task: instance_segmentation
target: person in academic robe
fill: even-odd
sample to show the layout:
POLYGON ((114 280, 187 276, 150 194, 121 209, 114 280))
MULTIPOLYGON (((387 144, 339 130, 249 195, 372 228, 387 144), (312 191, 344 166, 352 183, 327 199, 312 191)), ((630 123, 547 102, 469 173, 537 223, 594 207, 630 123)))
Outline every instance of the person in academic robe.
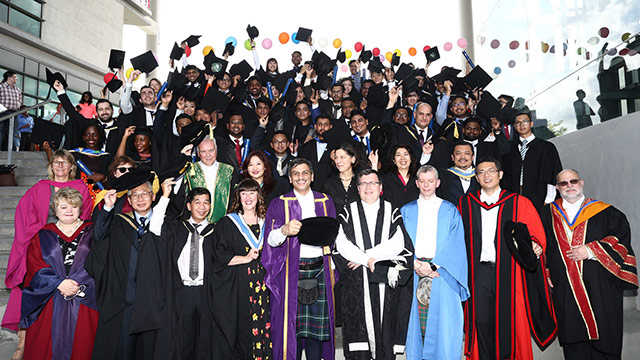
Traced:
POLYGON ((473 162, 475 163, 477 159, 483 158, 489 156, 498 159, 505 155, 509 152, 509 144, 503 132, 500 131, 499 122, 491 122, 492 127, 491 132, 486 133, 482 126, 482 119, 478 117, 470 117, 465 120, 463 127, 463 135, 464 141, 469 143, 473 146, 474 154, 473 162))
POLYGON ((52 206, 55 210, 58 221, 44 226, 31 240, 27 254, 27 268, 22 296, 21 328, 26 328, 26 339, 24 359, 70 359, 74 358, 85 359, 91 357, 98 319, 94 281, 83 267, 92 243, 92 224, 79 219, 83 204, 83 196, 79 191, 71 188, 62 188, 54 195, 52 206))
MULTIPOLYGON (((273 199, 290 191, 290 185, 279 178, 274 178, 270 162, 263 151, 258 150, 250 152, 245 160, 242 167, 242 174, 243 178, 251 178, 260 184, 261 193, 265 204, 267 207, 273 199)), ((233 190, 237 192, 237 188, 233 190)))
POLYGON ((505 158, 505 176, 502 183, 506 189, 512 192, 521 194, 530 199, 538 211, 541 212, 543 205, 553 202, 556 196, 555 178, 562 169, 561 161, 556 148, 552 143, 536 137, 532 131, 533 123, 528 113, 521 113, 516 116, 514 127, 519 136, 516 140, 510 143, 511 148, 509 153, 505 158))
POLYGON ((360 154, 350 143, 341 143, 335 150, 334 163, 338 173, 328 178, 321 188, 323 192, 330 196, 336 209, 342 210, 345 205, 353 201, 358 199, 358 192, 356 184, 356 176, 361 166, 360 154))
POLYGON ((500 189, 500 180, 503 176, 500 161, 490 158, 480 159, 476 169, 476 177, 481 187, 479 191, 467 194, 461 198, 459 206, 465 230, 465 242, 467 254, 469 286, 471 296, 465 304, 465 357, 472 359, 533 359, 531 337, 543 351, 555 338, 557 327, 549 289, 542 262, 546 241, 544 230, 537 211, 528 198, 500 189))
POLYGON ((342 328, 344 355, 348 359, 394 359, 396 354, 404 353, 413 283, 411 274, 413 249, 409 240, 405 235, 402 218, 398 208, 394 208, 390 202, 381 199, 382 183, 378 172, 372 169, 365 169, 359 173, 356 179, 360 199, 347 204, 339 215, 340 231, 336 240, 337 255, 335 261, 341 277, 343 306, 342 319, 342 328), (410 291, 403 291, 406 287, 410 291))
POLYGON ((405 145, 396 145, 390 152, 391 156, 388 167, 388 172, 382 176, 382 182, 384 186, 383 196, 385 200, 391 202, 395 208, 400 208, 406 204, 418 198, 419 192, 415 180, 415 173, 418 165, 409 146, 405 145))
POLYGON ((562 197, 544 208, 542 219, 545 226, 548 241, 547 254, 547 263, 553 288, 552 294, 558 323, 558 338, 566 359, 620 359, 623 339, 623 291, 638 289, 637 267, 631 243, 630 227, 625 215, 613 206, 591 198, 586 198, 583 191, 584 182, 576 170, 566 169, 558 173, 556 186, 562 197))
POLYGON ((439 196, 443 199, 457 205, 461 197, 468 193, 474 193, 481 189, 475 175, 475 169, 473 165, 474 153, 474 149, 473 145, 467 142, 458 142, 453 147, 451 156, 454 165, 440 172, 440 177, 441 183, 437 191, 439 196))
POLYGON ((245 127, 243 117, 239 114, 232 114, 226 124, 228 132, 229 133, 217 138, 218 150, 218 157, 221 162, 232 166, 239 173, 245 160, 250 150, 250 139, 248 139, 243 136, 243 132, 245 127))
POLYGON ((85 126, 82 137, 83 146, 76 148, 70 150, 77 164, 77 171, 76 178, 83 180, 89 189, 90 193, 94 196, 101 190, 99 183, 104 187, 104 184, 107 179, 108 169, 112 159, 112 155, 101 150, 104 139, 104 130, 94 121, 85 120, 85 126))
POLYGON ((84 220, 90 220, 93 201, 86 186, 82 180, 74 180, 76 167, 73 156, 68 150, 57 150, 51 157, 47 165, 48 178, 38 181, 35 185, 28 189, 19 201, 16 208, 14 219, 14 236, 9 255, 5 280, 5 285, 11 292, 2 320, 2 327, 18 332, 19 337, 17 353, 22 352, 20 348, 24 348, 24 332, 19 329, 21 298, 24 278, 27 270, 26 256, 28 247, 31 240, 44 225, 56 221, 55 213, 50 206, 50 201, 58 190, 68 187, 78 190, 83 196, 82 210, 80 218, 84 220))
POLYGON ((129 126, 125 131, 115 156, 117 157, 125 155, 128 156, 134 160, 138 166, 144 166, 148 169, 152 169, 152 156, 154 152, 153 149, 158 147, 153 145, 153 133, 151 127, 141 127, 129 126))
POLYGON ((193 188, 187 196, 187 209, 190 215, 189 220, 173 220, 165 217, 170 195, 175 182, 173 178, 167 178, 162 184, 162 196, 153 210, 153 215, 149 224, 149 231, 156 235, 163 244, 169 261, 168 268, 170 278, 168 287, 170 290, 169 310, 163 313, 172 320, 167 326, 172 329, 175 344, 171 349, 173 358, 192 359, 213 359, 212 354, 219 354, 221 350, 221 331, 214 325, 211 310, 214 293, 208 292, 212 287, 212 273, 210 264, 213 260, 214 249, 213 240, 213 225, 206 220, 211 206, 211 194, 206 188, 193 188))
MULTIPOLYGON (((109 179, 105 184, 106 189, 99 192, 94 199, 94 210, 92 213, 91 221, 95 223, 99 214, 105 203, 104 197, 105 197, 108 191, 107 189, 111 189, 114 180, 137 168, 137 166, 133 160, 126 156, 122 156, 113 160, 113 161, 109 166, 108 175, 109 173, 109 179)), ((121 191, 116 193, 117 198, 114 205, 114 209, 115 213, 126 213, 132 211, 131 206, 127 200, 127 191, 121 191)))
POLYGON ((313 189, 320 189, 322 184, 332 175, 334 171, 331 156, 332 146, 328 142, 334 139, 326 139, 324 134, 331 134, 330 130, 332 130, 333 126, 330 118, 325 115, 319 115, 315 120, 314 126, 316 137, 301 145, 299 148, 298 156, 307 159, 311 162, 314 169, 314 180, 313 189))
POLYGON ((259 183, 252 179, 244 179, 239 184, 235 191, 229 213, 217 222, 214 234, 213 285, 217 293, 225 296, 214 296, 214 315, 224 334, 225 348, 224 358, 272 360, 270 301, 269 291, 264 280, 266 272, 260 260, 264 244, 264 232, 266 208, 259 183))
POLYGON ((274 358, 281 359, 301 359, 303 348, 308 360, 331 360, 335 359, 334 304, 333 288, 337 279, 331 267, 330 247, 324 247, 302 244, 298 240, 298 234, 302 226, 300 220, 320 216, 335 217, 335 210, 332 200, 325 194, 312 191, 310 187, 313 180, 313 170, 308 160, 296 158, 289 165, 289 179, 293 186, 294 190, 273 200, 266 214, 265 236, 267 243, 262 254, 262 263, 266 271, 265 282, 271 293, 271 334, 274 358), (318 297, 311 304, 300 304, 298 294, 299 280, 317 279, 317 284, 309 292, 317 291, 318 297))
POLYGON ((161 241, 156 241, 148 230, 150 219, 153 215, 151 206, 158 188, 154 173, 139 168, 120 177, 105 197, 105 206, 101 209, 94 227, 94 241, 85 265, 88 273, 95 279, 97 303, 100 315, 93 354, 93 359, 155 359, 170 358, 169 350, 171 343, 169 334, 162 332, 167 329, 167 318, 163 310, 167 298, 166 289, 167 277, 161 275, 167 272, 166 250, 161 241), (122 214, 112 214, 116 198, 116 190, 128 189, 128 200, 134 211, 122 214))
POLYGON ((460 215, 455 205, 435 195, 440 182, 437 169, 430 165, 423 165, 417 172, 415 181, 420 193, 419 198, 402 207, 401 212, 405 227, 413 243, 415 251, 414 262, 413 291, 416 296, 412 296, 411 313, 407 335, 406 351, 407 359, 413 360, 432 359, 460 359, 462 355, 464 315, 461 303, 467 300, 469 296, 466 254, 464 240, 464 229, 460 215))

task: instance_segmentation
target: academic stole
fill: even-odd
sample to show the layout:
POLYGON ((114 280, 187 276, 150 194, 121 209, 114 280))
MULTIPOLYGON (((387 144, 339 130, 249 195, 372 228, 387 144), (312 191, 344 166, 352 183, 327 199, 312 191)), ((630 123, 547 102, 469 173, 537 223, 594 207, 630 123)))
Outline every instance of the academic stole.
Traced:
MULTIPOLYGON (((231 186, 231 180, 233 172, 233 166, 218 162, 218 168, 214 188, 213 200, 211 209, 207 217, 208 222, 215 223, 226 214, 231 186)), ((204 173, 198 163, 193 163, 186 175, 187 185, 187 189, 190 190, 197 187, 201 187, 209 189, 207 186, 204 173)))

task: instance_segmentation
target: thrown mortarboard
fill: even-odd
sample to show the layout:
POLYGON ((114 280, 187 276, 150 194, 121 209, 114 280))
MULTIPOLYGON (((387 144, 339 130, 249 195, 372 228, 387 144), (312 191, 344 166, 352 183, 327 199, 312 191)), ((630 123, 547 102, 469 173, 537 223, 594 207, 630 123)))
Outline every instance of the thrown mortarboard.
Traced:
POLYGON ((258 37, 259 36, 259 32, 258 29, 254 26, 252 26, 249 24, 246 29, 247 33, 251 40, 252 40, 258 37))
POLYGON ((229 43, 226 43, 223 53, 223 57, 226 53, 227 54, 230 56, 232 56, 233 55, 235 51, 235 47, 232 42, 227 42, 229 43))
POLYGON ((312 58, 313 63, 313 67, 318 75, 325 75, 332 71, 333 67, 331 58, 322 51, 315 51, 312 58))
POLYGON ((302 226, 297 236, 300 243, 303 244, 317 246, 329 246, 334 242, 337 236, 340 225, 338 220, 334 218, 325 216, 321 216, 319 217, 312 217, 301 220, 302 226))
POLYGON ((413 68, 407 64, 406 63, 402 63, 396 72, 395 71, 394 77, 396 80, 401 81, 413 76, 413 68))
POLYGON ((372 52, 368 50, 365 50, 365 46, 363 44, 361 52, 359 56, 359 60, 364 63, 368 62, 372 57, 372 52))
POLYGON ((300 26, 295 36, 295 40, 306 42, 311 35, 313 30, 301 27, 300 26))
POLYGON ((190 48, 195 46, 199 44, 199 37, 200 39, 201 35, 192 35, 187 38, 188 39, 183 40, 184 43, 185 41, 190 48))
POLYGON ((245 59, 239 63, 232 65, 230 69, 230 74, 233 76, 240 75, 241 79, 242 80, 243 80, 249 77, 250 73, 254 70, 245 59))
POLYGON ((144 73, 148 73, 152 71, 158 67, 158 63, 154 54, 149 49, 149 51, 130 59, 132 65, 134 69, 139 70, 144 73))
POLYGON ((426 77, 426 73, 424 69, 424 68, 413 69, 413 76, 419 76, 426 77))
POLYGON ((108 63, 108 67, 112 70, 121 68, 124 64, 125 55, 125 51, 115 49, 111 49, 110 51, 110 55, 108 63))
POLYGON ((173 91, 173 99, 179 99, 184 93, 186 89, 185 84, 187 80, 185 74, 180 72, 177 69, 172 72, 170 72, 167 78, 167 86, 166 91, 173 91))
POLYGON ((391 65, 391 67, 399 65, 400 61, 400 56, 396 53, 394 52, 392 56, 391 65))
POLYGON ((34 125, 30 139, 30 142, 34 144, 42 144, 46 141, 53 143, 51 148, 56 148, 62 143, 62 139, 65 134, 66 129, 65 126, 52 122, 52 121, 35 118, 34 121, 34 125))
POLYGON ((453 82, 457 80, 458 79, 457 74, 461 72, 461 70, 450 67, 445 67, 440 73, 434 76, 433 75, 433 80, 436 82, 442 83, 447 80, 449 80, 453 82))
POLYGON ((342 48, 340 48, 337 53, 336 58, 338 62, 343 63, 346 61, 346 52, 342 51, 342 48))
POLYGON ((477 115, 485 119, 489 120, 494 117, 497 118, 500 112, 502 106, 500 102, 498 102, 492 94, 485 90, 482 94, 481 99, 478 103, 477 108, 477 115))
POLYGON ((318 75, 316 82, 312 83, 312 88, 315 90, 326 90, 331 86, 333 82, 333 78, 331 76, 325 75, 318 75))
POLYGON ((292 81, 286 90, 286 93, 282 95, 282 97, 287 104, 294 104, 296 103, 297 95, 297 91, 296 91, 300 86, 296 81, 292 81))
POLYGON ((291 76, 285 73, 286 74, 281 74, 272 80, 272 85, 275 86, 278 91, 282 94, 291 76))
POLYGON ((393 135, 393 130, 388 126, 384 126, 391 124, 386 124, 381 126, 375 126, 370 130, 371 148, 372 151, 378 151, 381 159, 385 159, 386 154, 388 153, 391 147, 394 136, 393 135))
POLYGON ((114 75, 111 79, 105 86, 104 88, 109 90, 111 93, 115 93, 117 90, 121 88, 123 84, 122 80, 116 79, 118 78, 114 75))
POLYGON ((418 80, 413 76, 409 76, 401 82, 403 94, 405 95, 418 90, 418 80))
POLYGON ((506 234, 505 239, 508 248, 515 260, 527 271, 534 272, 539 264, 539 260, 532 247, 532 239, 526 224, 519 222, 514 223, 514 222, 508 219, 503 226, 504 234, 506 234))
POLYGON ((479 66, 475 66, 470 73, 465 76, 463 81, 468 85, 469 85, 471 89, 478 88, 484 88, 494 79, 479 66))
MULTIPOLYGON (((272 80, 272 79, 271 75, 267 74, 266 71, 265 72, 262 66, 260 68, 255 71, 255 75, 260 81, 262 85, 263 83, 266 87, 266 84, 267 82, 272 80)), ((233 70, 233 65, 232 68, 233 70)))
POLYGON ((185 49, 181 47, 176 43, 174 41, 174 45, 170 54, 170 59, 179 60, 180 60, 183 55, 185 51, 185 49))
POLYGON ((440 57, 440 55, 437 46, 435 47, 433 47, 425 51, 424 52, 425 55, 428 63, 438 60, 440 57))
POLYGON ((384 66, 377 57, 374 57, 370 62, 368 66, 369 71, 373 73, 373 72, 378 73, 383 73, 385 67, 384 66))
POLYGON ((52 88, 56 80, 60 81, 60 82, 65 89, 69 86, 68 85, 63 75, 59 72, 54 73, 52 72, 47 68, 46 69, 46 80, 48 84, 49 84, 52 88))
POLYGON ((211 88, 207 91, 200 103, 199 107, 211 113, 217 109, 220 113, 225 113, 227 110, 231 100, 227 95, 216 89, 211 88))
POLYGON ((156 173, 144 167, 139 167, 134 169, 133 169, 119 177, 111 180, 113 189, 119 192, 133 189, 139 186, 148 181, 152 183, 152 191, 156 192, 158 190, 154 190, 157 180, 156 173))
POLYGON ((197 147, 204 138, 211 135, 211 126, 208 122, 204 121, 196 121, 182 128, 180 139, 183 146, 190 144, 192 144, 197 147))
POLYGON ((204 72, 210 75, 215 74, 224 73, 228 64, 228 61, 217 57, 214 52, 210 52, 205 57, 203 62, 205 67, 204 72))

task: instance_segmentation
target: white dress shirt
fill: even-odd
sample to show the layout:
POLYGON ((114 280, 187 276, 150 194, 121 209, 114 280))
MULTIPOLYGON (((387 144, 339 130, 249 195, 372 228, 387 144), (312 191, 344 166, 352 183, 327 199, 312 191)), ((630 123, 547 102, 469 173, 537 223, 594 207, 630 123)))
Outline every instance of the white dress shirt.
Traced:
MULTIPOLYGON (((551 184, 546 184, 547 190, 547 191, 544 202, 546 204, 553 202, 555 199, 556 194, 556 190, 555 185, 551 184)), ((527 140, 527 151, 532 141, 535 139, 535 135, 532 133, 529 137, 525 138, 519 137, 520 142, 527 140)), ((522 145, 518 144, 518 149, 521 150, 522 145)), ((525 153, 525 159, 526 157, 526 151, 525 153)), ((523 186, 522 182, 520 185, 523 186)))
POLYGON ((426 258, 431 259, 435 256, 437 239, 437 228, 438 212, 443 200, 434 195, 430 199, 426 200, 421 196, 417 199, 418 211, 418 220, 416 232, 415 247, 415 254, 417 258, 426 258))
MULTIPOLYGON (((180 276, 185 286, 199 286, 204 284, 204 258, 203 247, 204 237, 199 236, 198 245, 198 275, 194 280, 189 276, 190 256, 190 250, 192 239, 191 232, 187 236, 187 240, 177 260, 177 264, 180 276)), ((199 234, 202 232, 209 223, 206 219, 199 223, 196 223, 191 217, 189 220, 192 226, 200 225, 197 230, 199 234)))
MULTIPOLYGON (((301 194, 294 190, 294 193, 301 207, 301 220, 317 216, 315 210, 315 201, 312 190, 310 190, 304 195, 301 194)), ((300 258, 314 258, 323 256, 323 248, 319 246, 315 246, 303 244, 300 244, 300 258)), ((287 236, 283 234, 281 230, 276 232, 275 230, 270 232, 268 239, 269 246, 278 247, 286 240, 287 236)))
POLYGON ((203 161, 198 161, 199 164, 204 174, 206 186, 212 194, 215 193, 215 183, 219 166, 219 164, 216 160, 210 167, 201 162, 203 161))
MULTIPOLYGON (((567 216, 568 221, 571 222, 575 221, 576 216, 581 207, 585 200, 585 196, 584 195, 572 204, 566 200, 562 199, 562 206, 567 216)), ((562 222, 569 239, 571 240, 573 234, 573 230, 568 227, 566 223, 562 222)), ((590 249, 587 246, 588 255, 587 259, 591 260, 595 259, 595 257, 590 249)))
MULTIPOLYGON (((482 208, 481 209, 482 244, 480 258, 480 262, 490 262, 495 263, 496 259, 496 248, 495 244, 499 206, 497 206, 489 210, 482 208)), ((494 204, 498 201, 501 190, 499 187, 493 195, 487 195, 484 190, 481 189, 480 200, 490 205, 494 204)))

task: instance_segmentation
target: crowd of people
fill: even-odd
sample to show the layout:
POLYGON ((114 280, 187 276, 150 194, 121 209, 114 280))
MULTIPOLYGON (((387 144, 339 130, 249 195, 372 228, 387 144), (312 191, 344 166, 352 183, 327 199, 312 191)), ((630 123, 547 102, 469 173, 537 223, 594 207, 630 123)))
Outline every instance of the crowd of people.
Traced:
MULTIPOLYGON (((336 79, 338 61, 313 48, 308 62, 298 50, 291 55, 292 69, 283 71, 274 57, 263 68, 253 45, 255 70, 245 60, 227 67, 234 48, 227 46, 221 59, 210 51, 202 67, 188 63, 184 49, 198 45, 192 36, 172 51, 171 70, 165 83, 155 78, 134 91, 134 79, 158 66, 153 55, 138 57, 130 76, 123 77, 122 62, 112 58, 122 80, 112 79, 103 90, 114 92, 123 87, 117 115, 110 101, 84 93, 80 104, 71 104, 62 79, 52 76, 50 83, 68 116, 62 144, 49 141, 39 144, 48 155, 48 178, 30 188, 16 207, 15 234, 5 281, 12 293, 1 326, 18 332, 20 340, 14 358, 175 359, 301 359, 335 359, 335 329, 342 326, 342 346, 346 359, 392 359, 400 353, 411 359, 532 359, 532 339, 544 350, 557 336, 567 359, 620 358, 622 346, 622 291, 639 286, 627 219, 617 208, 583 195, 583 181, 576 170, 563 169, 555 145, 533 135, 531 114, 514 111, 512 96, 500 95, 497 99, 484 89, 491 79, 478 65, 462 78, 459 70, 444 66, 436 76, 427 76, 432 60, 422 67, 393 60, 388 67, 365 51, 349 63, 350 77, 336 79)), ((0 103, 11 97, 2 92, 15 84, 15 73, 8 71, 0 88, 0 103)), ((21 104, 15 101, 6 109, 17 110, 21 104)))

